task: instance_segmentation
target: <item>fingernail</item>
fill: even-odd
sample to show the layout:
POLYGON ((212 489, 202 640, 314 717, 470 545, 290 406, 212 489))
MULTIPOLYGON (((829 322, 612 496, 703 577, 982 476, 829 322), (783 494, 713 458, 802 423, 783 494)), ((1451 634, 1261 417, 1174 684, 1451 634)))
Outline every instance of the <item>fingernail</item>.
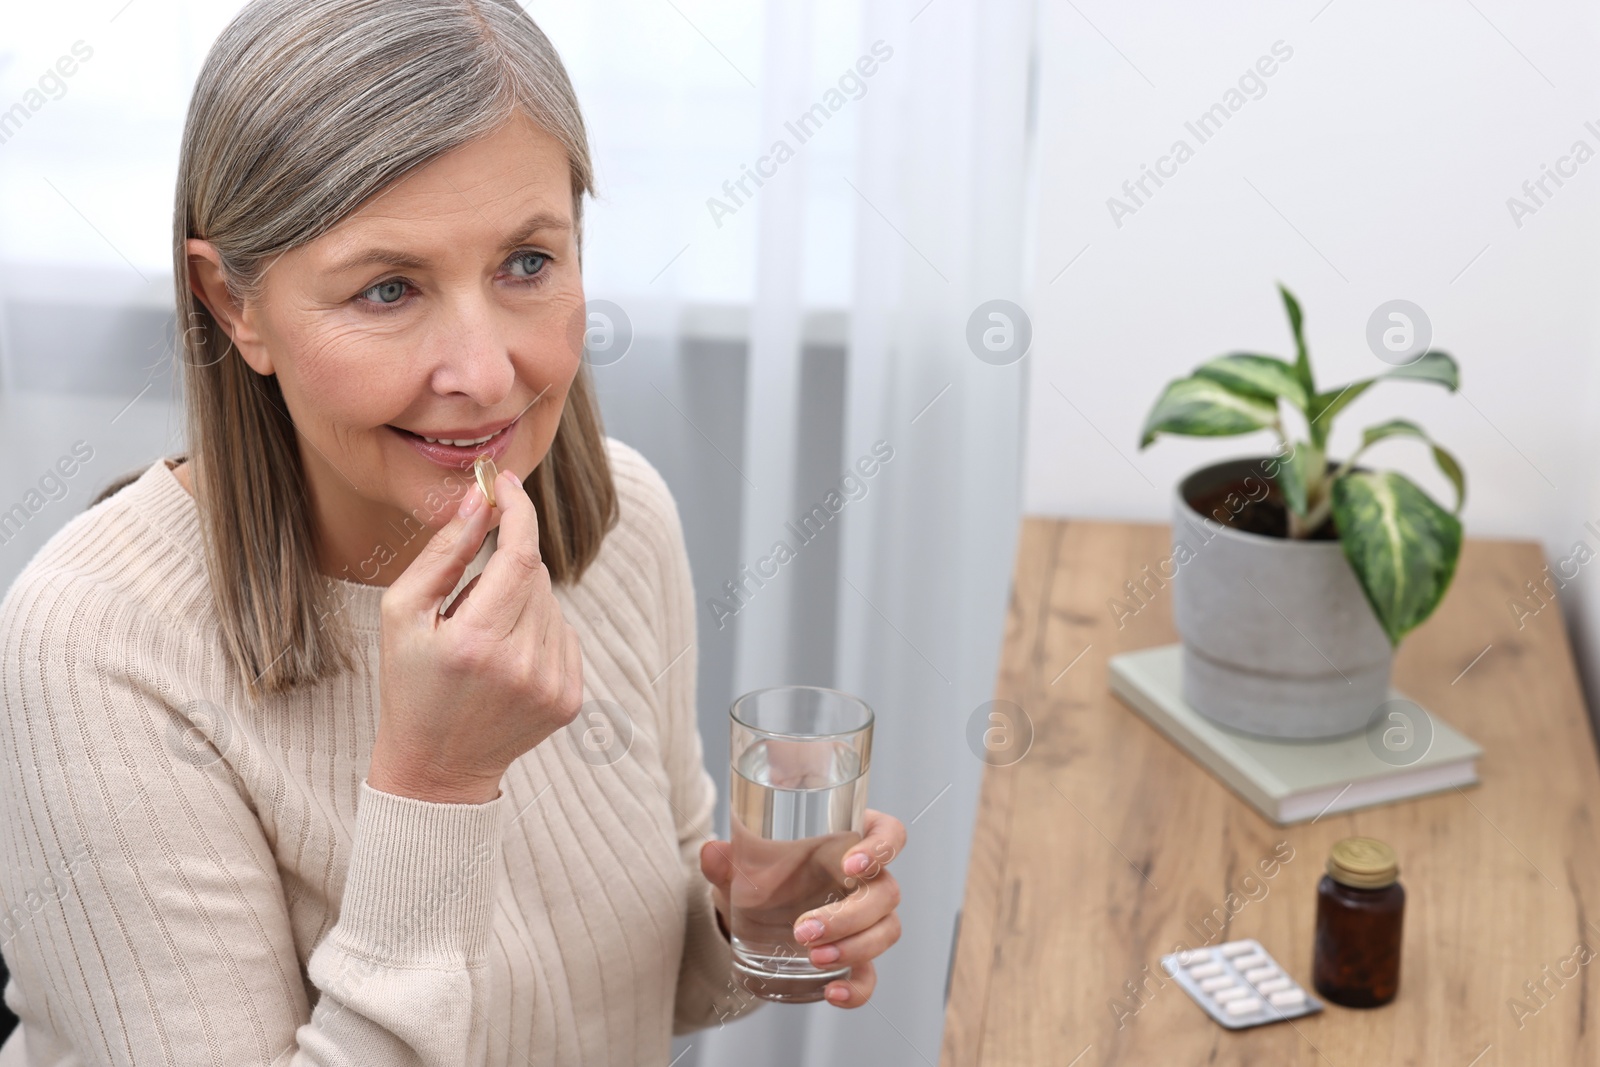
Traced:
POLYGON ((851 855, 844 861, 844 869, 851 874, 859 874, 865 872, 870 865, 871 860, 867 853, 859 852, 851 855))
POLYGON ((795 926, 794 934, 797 941, 802 942, 808 942, 814 940, 823 933, 823 925, 818 921, 811 918, 795 926))
POLYGON ((810 952, 810 959, 814 964, 823 965, 835 962, 840 956, 840 950, 832 945, 818 947, 810 952))
POLYGON ((473 515, 484 502, 484 496, 474 483, 469 489, 460 507, 460 513, 463 517, 473 515))
POLYGON ((827 997, 831 1002, 838 1003, 843 1003, 849 998, 849 991, 842 986, 831 986, 827 992, 827 997))

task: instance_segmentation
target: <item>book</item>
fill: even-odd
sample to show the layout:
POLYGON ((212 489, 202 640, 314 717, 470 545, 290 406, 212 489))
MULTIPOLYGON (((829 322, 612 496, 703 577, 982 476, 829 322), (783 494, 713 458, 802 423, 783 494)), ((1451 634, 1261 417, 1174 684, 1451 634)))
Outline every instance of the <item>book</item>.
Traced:
MULTIPOLYGON (((1181 644, 1171 644, 1115 655, 1109 659, 1112 692, 1262 814, 1279 825, 1314 820, 1326 814, 1368 807, 1476 784, 1481 747, 1424 708, 1433 735, 1422 756, 1402 765, 1378 757, 1381 741, 1370 739, 1368 731, 1316 741, 1268 739, 1241 733, 1211 721, 1192 709, 1181 696, 1181 644)), ((1391 687, 1391 698, 1422 707, 1391 687)))

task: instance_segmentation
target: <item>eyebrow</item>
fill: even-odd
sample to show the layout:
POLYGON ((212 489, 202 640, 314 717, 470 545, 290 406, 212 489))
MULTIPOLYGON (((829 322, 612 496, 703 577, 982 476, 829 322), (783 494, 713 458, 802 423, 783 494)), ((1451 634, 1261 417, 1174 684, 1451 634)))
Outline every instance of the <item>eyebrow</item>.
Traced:
MULTIPOLYGON (((329 270, 333 273, 343 273, 361 267, 380 265, 416 270, 424 270, 430 267, 429 261, 412 253, 384 248, 370 248, 355 253, 336 262, 329 270)), ((572 227, 565 217, 547 212, 539 212, 528 218, 508 239, 500 250, 507 253, 536 233, 546 230, 568 231, 572 227)))

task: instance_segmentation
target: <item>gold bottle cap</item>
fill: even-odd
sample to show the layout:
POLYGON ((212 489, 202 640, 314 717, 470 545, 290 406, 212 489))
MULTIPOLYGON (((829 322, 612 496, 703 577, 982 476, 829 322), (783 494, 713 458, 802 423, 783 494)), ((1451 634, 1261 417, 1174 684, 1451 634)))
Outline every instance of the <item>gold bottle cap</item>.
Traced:
POLYGON ((494 507, 496 503, 493 488, 494 482, 498 473, 494 462, 488 454, 484 454, 477 457, 474 464, 474 472, 477 483, 483 494, 486 502, 490 507, 494 507))
POLYGON ((1381 841, 1365 837, 1349 837, 1336 842, 1331 849, 1327 864, 1327 874, 1335 881, 1354 888, 1383 888, 1396 882, 1398 877, 1397 855, 1392 847, 1381 841))

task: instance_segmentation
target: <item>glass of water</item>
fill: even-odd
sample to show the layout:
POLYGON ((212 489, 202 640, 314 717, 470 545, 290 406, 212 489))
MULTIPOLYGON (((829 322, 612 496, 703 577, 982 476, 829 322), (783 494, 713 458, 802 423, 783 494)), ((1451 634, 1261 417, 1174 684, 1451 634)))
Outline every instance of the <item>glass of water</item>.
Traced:
POLYGON ((858 880, 844 875, 841 864, 846 851, 862 839, 874 714, 866 702, 837 690, 808 686, 783 686, 752 691, 738 698, 731 707, 731 770, 730 813, 733 873, 729 893, 734 977, 743 989, 763 999, 787 1002, 821 1001, 827 983, 849 976, 849 966, 819 968, 810 964, 808 948, 793 939, 793 926, 802 913, 844 899, 858 880))

